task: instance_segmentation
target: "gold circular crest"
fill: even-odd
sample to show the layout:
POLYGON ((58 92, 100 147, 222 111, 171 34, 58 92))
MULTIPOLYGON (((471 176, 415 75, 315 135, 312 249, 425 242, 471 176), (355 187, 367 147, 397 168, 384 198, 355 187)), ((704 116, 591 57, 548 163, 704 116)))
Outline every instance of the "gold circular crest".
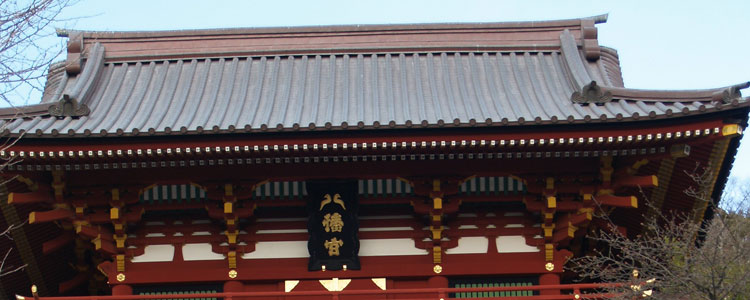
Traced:
POLYGON ((126 278, 125 274, 121 273, 120 273, 116 275, 116 278, 118 282, 123 282, 126 278))
POLYGON ((230 270, 228 273, 229 278, 236 278, 238 274, 236 270, 230 270))
POLYGON ((441 265, 435 265, 433 268, 434 273, 438 274, 442 272, 443 269, 441 265))
POLYGON ((580 299, 580 295, 579 294, 575 294, 574 297, 576 299, 580 299))
POLYGON ((555 267, 553 263, 549 262, 545 264, 545 269, 548 271, 553 271, 555 267))

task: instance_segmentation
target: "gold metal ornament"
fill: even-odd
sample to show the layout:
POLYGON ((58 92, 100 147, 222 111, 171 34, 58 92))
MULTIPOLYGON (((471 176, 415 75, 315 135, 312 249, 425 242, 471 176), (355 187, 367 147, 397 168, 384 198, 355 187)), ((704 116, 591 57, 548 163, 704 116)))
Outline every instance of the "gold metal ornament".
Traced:
POLYGON ((237 277, 238 273, 237 271, 233 269, 228 272, 228 277, 233 279, 237 277))
POLYGON ((435 265, 433 268, 434 273, 439 274, 443 271, 443 267, 440 265, 435 265))
POLYGON ((553 271, 555 267, 553 263, 549 262, 545 264, 545 269, 548 271, 553 271))
POLYGON ((125 281, 126 278, 125 274, 121 273, 119 273, 116 275, 116 279, 118 282, 122 282, 125 281))

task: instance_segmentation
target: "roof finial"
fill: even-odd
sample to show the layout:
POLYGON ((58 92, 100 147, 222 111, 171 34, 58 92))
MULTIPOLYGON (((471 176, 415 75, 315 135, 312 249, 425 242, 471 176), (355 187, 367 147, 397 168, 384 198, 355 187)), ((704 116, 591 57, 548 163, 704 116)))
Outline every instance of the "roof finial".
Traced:
POLYGON ((594 103, 595 104, 601 104, 606 103, 612 100, 612 94, 608 91, 604 91, 597 85, 596 81, 592 80, 589 84, 585 85, 580 92, 576 91, 571 96, 571 101, 575 103, 588 104, 594 103))
POLYGON ((61 99, 55 104, 49 106, 48 110, 50 115, 60 118, 69 117, 77 117, 86 116, 90 113, 90 109, 84 104, 79 104, 77 100, 71 97, 67 94, 63 94, 63 99, 61 99))

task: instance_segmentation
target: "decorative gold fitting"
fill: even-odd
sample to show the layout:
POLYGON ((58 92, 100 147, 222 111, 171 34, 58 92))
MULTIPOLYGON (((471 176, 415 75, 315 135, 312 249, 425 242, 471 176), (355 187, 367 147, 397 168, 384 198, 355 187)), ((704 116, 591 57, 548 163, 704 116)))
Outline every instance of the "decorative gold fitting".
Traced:
POLYGON ((233 269, 228 272, 228 277, 233 279, 237 277, 238 273, 237 271, 233 269))
POLYGON ((442 250, 440 246, 434 246, 433 249, 433 263, 438 264, 442 263, 442 250))
POLYGON ((436 198, 433 198, 433 208, 436 209, 442 209, 443 207, 443 203, 442 198, 438 197, 434 197, 436 198))
POLYGON ((547 196, 547 208, 556 208, 556 197, 554 196, 547 196))
POLYGON ((321 266, 321 271, 325 272, 326 270, 326 266, 324 265, 321 266))
MULTIPOLYGON (((117 254, 116 257, 116 267, 118 272, 123 272, 125 269, 125 255, 123 254, 117 254)), ((99 245, 98 247, 100 248, 101 246, 99 245)))
POLYGON ((236 251, 229 251, 227 254, 229 268, 233 269, 237 267, 237 255, 236 251))
POLYGON ((554 258, 554 245, 549 243, 545 244, 545 260, 549 262, 551 262, 554 258))
POLYGON ((576 299, 580 299, 580 295, 579 294, 575 294, 574 297, 576 299))
POLYGON ((343 271, 347 271, 347 266, 345 263, 343 266, 343 271))
POLYGON ((32 285, 31 288, 32 295, 34 300, 39 300, 39 297, 37 287, 36 285, 32 285))
POLYGON ((435 265, 433 268, 433 272, 437 274, 440 274, 443 270, 442 266, 440 265, 435 265))
POLYGON ((544 236, 547 237, 552 237, 553 231, 555 227, 555 224, 548 224, 550 225, 545 224, 541 224, 541 226, 544 231, 544 236))
POLYGON ((432 238, 433 240, 437 240, 441 239, 441 233, 443 229, 442 226, 438 227, 436 226, 432 226, 431 228, 432 238))
POLYGON ((224 188, 225 192, 225 196, 233 196, 233 185, 231 184, 225 184, 224 188))
POLYGON ((227 242, 230 244, 236 244, 237 242, 237 237, 239 233, 239 231, 237 230, 235 230, 231 232, 230 231, 226 231, 227 238, 227 242))
POLYGON ((121 273, 119 273, 116 275, 116 279, 118 282, 122 282, 125 281, 126 278, 125 274, 121 273))
POLYGON ((127 235, 125 234, 120 235, 114 234, 113 237, 116 243, 116 247, 119 248, 124 248, 125 246, 125 241, 127 237, 127 235))
POLYGON ((545 269, 548 271, 553 271, 555 267, 553 263, 549 262, 545 264, 545 269))
POLYGON ((728 124, 723 126, 722 131, 722 135, 725 136, 731 136, 738 135, 742 134, 742 128, 737 124, 728 124))
POLYGON ((110 219, 115 220, 119 219, 120 214, 119 212, 119 208, 117 207, 112 207, 110 210, 110 219))
POLYGON ((593 199, 593 195, 588 193, 584 194, 583 194, 582 198, 584 202, 588 202, 592 200, 593 199))
POLYGON ((649 160, 647 159, 641 159, 633 164, 632 166, 628 167, 627 172, 630 175, 635 175, 639 169, 641 167, 649 163, 649 160))

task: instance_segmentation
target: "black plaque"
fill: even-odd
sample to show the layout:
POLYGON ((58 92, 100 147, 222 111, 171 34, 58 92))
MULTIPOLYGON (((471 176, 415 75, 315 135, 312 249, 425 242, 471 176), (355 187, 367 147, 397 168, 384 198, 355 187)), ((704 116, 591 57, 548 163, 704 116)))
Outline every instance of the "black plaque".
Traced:
POLYGON ((324 270, 340 270, 344 269, 359 270, 360 266, 358 255, 359 250, 358 227, 358 186, 356 180, 327 180, 323 181, 306 181, 306 188, 308 195, 307 209, 308 213, 308 230, 309 234, 308 249, 310 256, 308 267, 310 271, 324 270))

